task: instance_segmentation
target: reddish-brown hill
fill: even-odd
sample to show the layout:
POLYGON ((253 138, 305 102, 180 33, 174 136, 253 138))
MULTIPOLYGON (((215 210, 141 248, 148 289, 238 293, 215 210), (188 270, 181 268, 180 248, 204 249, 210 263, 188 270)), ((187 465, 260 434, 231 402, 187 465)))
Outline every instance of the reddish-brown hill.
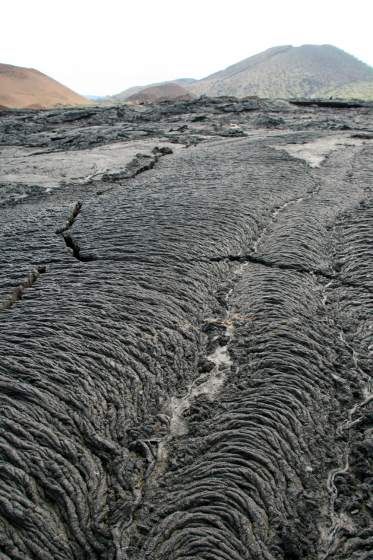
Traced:
POLYGON ((6 64, 0 64, 0 105, 10 108, 47 108, 62 105, 86 105, 91 103, 88 100, 46 75, 34 69, 24 68, 6 64))
POLYGON ((128 97, 126 101, 134 103, 149 103, 160 102, 165 100, 186 99, 192 99, 193 95, 185 88, 175 83, 166 83, 161 85, 146 88, 128 97))

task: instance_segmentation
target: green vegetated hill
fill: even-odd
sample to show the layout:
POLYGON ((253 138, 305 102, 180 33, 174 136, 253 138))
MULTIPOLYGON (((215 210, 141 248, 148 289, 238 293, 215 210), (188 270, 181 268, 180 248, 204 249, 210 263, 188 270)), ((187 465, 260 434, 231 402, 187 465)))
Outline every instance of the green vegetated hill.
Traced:
POLYGON ((336 96, 341 97, 370 98, 373 85, 373 69, 342 50, 330 45, 304 45, 299 47, 283 46, 275 47, 241 61, 225 69, 187 86, 190 91, 197 95, 205 94, 210 96, 223 95, 232 95, 240 97, 254 95, 264 97, 276 98, 336 96))

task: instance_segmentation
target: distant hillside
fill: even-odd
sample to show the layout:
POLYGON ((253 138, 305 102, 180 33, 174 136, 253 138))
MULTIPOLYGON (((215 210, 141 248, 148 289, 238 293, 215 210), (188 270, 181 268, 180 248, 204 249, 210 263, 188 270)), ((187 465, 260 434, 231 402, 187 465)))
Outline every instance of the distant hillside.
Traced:
POLYGON ((300 97, 315 97, 333 95, 343 97, 364 97, 371 94, 373 83, 373 69, 342 50, 330 45, 304 45, 300 47, 284 46, 275 47, 241 61, 188 86, 189 90, 195 94, 199 95, 203 94, 212 96, 225 95, 232 95, 240 97, 254 95, 264 97, 279 98, 300 97))
POLYGON ((0 105, 10 108, 47 108, 62 105, 88 105, 90 101, 37 70, 25 68, 4 64, 0 64, 0 105))
POLYGON ((136 93, 127 97, 126 102, 131 103, 153 103, 167 100, 186 99, 192 99, 193 95, 186 89, 176 83, 166 83, 162 85, 145 88, 136 93))
POLYGON ((356 81, 337 87, 326 89, 319 92, 320 97, 330 97, 346 99, 363 99, 373 101, 373 81, 356 81))
POLYGON ((89 95, 84 95, 85 98, 92 101, 100 101, 106 98, 107 96, 90 95, 88 94, 89 95))
POLYGON ((112 99, 125 100, 129 98, 129 97, 149 88, 162 86, 170 84, 176 84, 182 87, 187 87, 197 81, 191 78, 182 78, 176 80, 149 84, 142 86, 134 86, 123 91, 115 95, 111 96, 112 99))

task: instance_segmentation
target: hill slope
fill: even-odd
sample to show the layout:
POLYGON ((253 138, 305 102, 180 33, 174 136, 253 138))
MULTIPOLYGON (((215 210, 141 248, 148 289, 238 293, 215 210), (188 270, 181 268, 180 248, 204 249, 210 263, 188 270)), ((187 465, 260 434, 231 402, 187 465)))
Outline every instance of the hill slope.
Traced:
POLYGON ((353 84, 361 83, 362 91, 369 91, 373 81, 373 69, 342 50, 330 45, 304 45, 299 47, 285 46, 275 47, 241 61, 223 70, 213 74, 189 86, 189 90, 198 95, 204 94, 213 96, 220 95, 231 95, 240 96, 256 95, 264 97, 316 97, 330 91, 336 95, 340 93, 342 97, 351 96, 350 92, 359 97, 360 89, 353 84))
POLYGON ((112 99, 125 100, 134 95, 146 89, 156 87, 164 86, 172 84, 178 85, 182 87, 188 87, 192 85, 196 80, 189 78, 182 78, 176 80, 149 84, 142 86, 134 86, 127 89, 115 95, 111 96, 112 99))
POLYGON ((148 103, 159 102, 164 100, 187 99, 185 100, 192 99, 193 95, 185 88, 175 83, 167 83, 162 85, 145 88, 127 98, 125 101, 135 103, 148 103))
POLYGON ((85 105, 90 104, 90 101, 83 97, 46 75, 34 69, 25 68, 4 64, 0 64, 0 104, 10 108, 47 108, 59 105, 85 105))

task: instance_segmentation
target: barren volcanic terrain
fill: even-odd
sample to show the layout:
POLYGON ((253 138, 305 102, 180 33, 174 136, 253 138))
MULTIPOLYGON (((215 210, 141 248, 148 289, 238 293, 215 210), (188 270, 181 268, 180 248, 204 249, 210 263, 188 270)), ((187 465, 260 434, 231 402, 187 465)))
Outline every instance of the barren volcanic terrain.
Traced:
POLYGON ((48 108, 60 105, 89 105, 91 102, 55 80, 44 74, 34 69, 21 67, 5 64, 0 64, 0 106, 15 108, 33 108, 35 109, 48 108))
POLYGON ((146 87, 126 98, 129 103, 158 103, 163 101, 180 100, 190 100, 193 96, 187 89, 175 83, 168 83, 158 86, 146 87))
POLYGON ((371 560, 373 547, 372 502, 373 462, 372 422, 373 202, 373 103, 358 102, 286 101, 205 97, 146 106, 0 111, 0 253, 0 560, 371 560))
POLYGON ((318 98, 323 97, 373 99, 373 68, 340 49, 331 45, 304 45, 297 47, 286 45, 271 48, 241 61, 189 85, 190 91, 196 94, 215 95, 234 95, 239 97, 250 95, 275 98, 288 98, 299 97, 318 98))

